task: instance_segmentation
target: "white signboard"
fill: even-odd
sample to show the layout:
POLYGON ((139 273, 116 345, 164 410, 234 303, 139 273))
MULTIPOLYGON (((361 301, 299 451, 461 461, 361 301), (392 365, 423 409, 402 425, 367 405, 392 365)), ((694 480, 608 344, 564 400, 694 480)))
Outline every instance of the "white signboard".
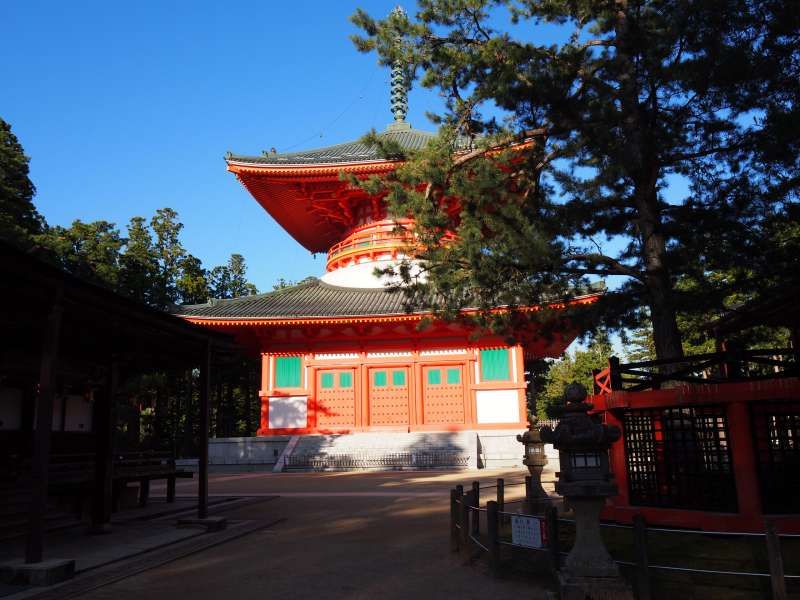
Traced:
POLYGON ((542 548, 546 546, 546 531, 544 519, 531 516, 511 515, 512 541, 514 545, 532 548, 542 548))

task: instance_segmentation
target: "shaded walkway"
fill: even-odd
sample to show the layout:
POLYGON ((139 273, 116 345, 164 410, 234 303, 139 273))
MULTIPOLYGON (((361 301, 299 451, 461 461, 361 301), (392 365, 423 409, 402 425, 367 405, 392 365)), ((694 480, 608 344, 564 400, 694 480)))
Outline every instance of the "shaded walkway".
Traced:
MULTIPOLYGON (((280 524, 93 591, 83 597, 92 599, 139 600, 144 596, 151 600, 180 598, 288 598, 441 598, 448 596, 463 598, 544 598, 544 592, 525 580, 492 580, 482 563, 463 564, 463 558, 450 554, 448 546, 448 489, 458 482, 467 483, 477 476, 488 482, 500 473, 482 471, 453 473, 417 472, 385 473, 258 474, 212 477, 210 493, 237 495, 285 494, 276 500, 248 505, 225 513, 230 519, 286 518, 280 524)), ((519 480, 524 473, 518 470, 501 474, 519 480)), ((190 494, 189 484, 178 492, 190 494)))

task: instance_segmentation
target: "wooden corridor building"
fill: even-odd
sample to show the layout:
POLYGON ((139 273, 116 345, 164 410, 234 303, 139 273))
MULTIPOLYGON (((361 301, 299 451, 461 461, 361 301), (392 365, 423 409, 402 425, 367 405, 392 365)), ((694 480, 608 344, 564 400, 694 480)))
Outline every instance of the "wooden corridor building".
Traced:
POLYGON ((204 518, 207 506, 207 451, 210 373, 212 365, 237 353, 229 336, 197 326, 84 281, 0 241, 0 387, 0 483, 1 505, 13 494, 30 493, 30 508, 27 519, 26 563, 42 562, 46 512, 49 496, 69 492, 91 495, 91 526, 94 531, 108 529, 111 512, 116 423, 115 406, 119 386, 126 376, 150 371, 199 370, 200 415, 199 514, 204 518), (69 471, 75 456, 90 457, 78 470, 69 471))

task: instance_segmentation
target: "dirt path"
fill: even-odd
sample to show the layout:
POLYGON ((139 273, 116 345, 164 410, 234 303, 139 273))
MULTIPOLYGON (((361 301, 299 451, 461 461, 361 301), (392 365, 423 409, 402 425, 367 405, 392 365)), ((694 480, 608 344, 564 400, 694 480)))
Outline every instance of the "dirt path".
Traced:
MULTIPOLYGON (((84 596, 96 600, 258 599, 363 598, 400 599, 457 598, 461 599, 544 598, 544 591, 528 581, 491 579, 481 560, 472 564, 464 557, 450 554, 448 546, 448 490, 457 482, 469 483, 477 474, 488 481, 502 474, 484 471, 469 473, 253 474, 212 477, 211 494, 282 495, 276 500, 261 502, 225 513, 230 519, 286 519, 276 526, 112 584, 84 596)), ((192 484, 187 482, 178 493, 190 493, 192 484)), ((521 478, 520 471, 503 474, 517 480, 521 478)))

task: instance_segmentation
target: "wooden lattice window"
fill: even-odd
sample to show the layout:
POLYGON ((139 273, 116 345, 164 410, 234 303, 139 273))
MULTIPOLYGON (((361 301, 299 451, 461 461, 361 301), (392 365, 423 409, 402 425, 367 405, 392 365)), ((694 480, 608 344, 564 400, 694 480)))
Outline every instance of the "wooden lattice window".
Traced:
POLYGON ((332 389, 334 386, 334 373, 322 373, 320 380, 322 389, 332 389))
POLYGON ((723 406, 698 406, 629 410, 623 416, 626 464, 631 504, 635 505, 733 512, 737 511, 737 500, 726 414, 723 406))
POLYGON ((447 384, 460 384, 460 368, 447 368, 447 376, 446 378, 447 384))
POLYGON ((774 514, 800 513, 800 401, 772 401, 751 403, 752 428, 759 476, 763 509, 765 513, 774 514))
POLYGON ((298 355, 294 357, 276 357, 276 366, 275 383, 276 387, 301 387, 301 359, 298 355))
POLYGON ((508 349, 486 349, 480 351, 481 375, 482 381, 510 381, 509 353, 508 349))
POLYGON ((432 368, 427 371, 427 381, 428 385, 437 385, 441 383, 441 373, 440 369, 432 368))
POLYGON ((353 380, 352 373, 348 372, 343 372, 339 374, 339 388, 352 388, 353 384, 353 380))

